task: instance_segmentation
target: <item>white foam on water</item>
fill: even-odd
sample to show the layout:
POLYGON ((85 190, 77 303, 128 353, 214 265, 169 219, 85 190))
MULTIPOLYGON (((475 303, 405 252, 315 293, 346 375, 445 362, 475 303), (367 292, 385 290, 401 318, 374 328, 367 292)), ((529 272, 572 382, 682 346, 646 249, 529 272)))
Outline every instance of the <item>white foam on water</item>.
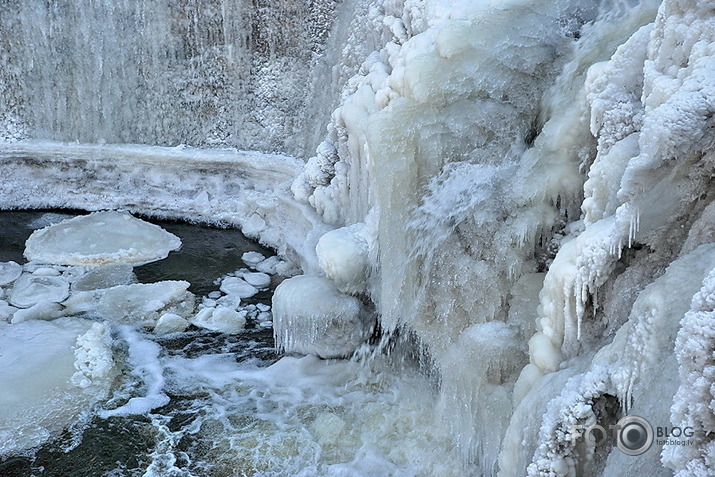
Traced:
POLYGON ((163 428, 162 453, 153 455, 155 466, 144 475, 158 476, 172 467, 179 452, 175 444, 182 437, 196 444, 189 447, 189 456, 193 465, 178 475, 217 476, 221 475, 310 476, 424 475, 461 476, 464 472, 451 445, 446 428, 433 413, 434 390, 423 377, 408 371, 399 376, 382 361, 375 362, 371 369, 350 361, 286 357, 266 368, 254 362, 236 363, 230 354, 215 354, 191 358, 176 356, 163 358, 166 391, 173 395, 192 396, 192 402, 184 414, 192 421, 172 433, 163 428))
POLYGON ((139 387, 140 396, 133 396, 124 404, 114 409, 99 411, 99 416, 103 418, 122 416, 145 414, 152 410, 165 405, 169 402, 169 397, 163 392, 164 384, 163 370, 159 358, 161 347, 153 341, 145 338, 138 332, 130 326, 122 326, 119 331, 120 337, 128 345, 128 363, 131 367, 130 373, 139 387))

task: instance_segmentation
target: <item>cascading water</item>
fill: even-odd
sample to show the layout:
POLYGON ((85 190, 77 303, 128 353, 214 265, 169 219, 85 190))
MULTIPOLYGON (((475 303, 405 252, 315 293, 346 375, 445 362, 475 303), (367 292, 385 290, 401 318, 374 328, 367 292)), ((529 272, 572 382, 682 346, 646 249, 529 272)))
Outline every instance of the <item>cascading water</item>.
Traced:
POLYGON ((0 15, 0 48, 3 64, 0 74, 0 139, 24 138, 87 143, 127 143, 170 146, 184 145, 240 148, 303 155, 315 149, 321 128, 314 126, 326 120, 330 102, 332 56, 325 54, 325 44, 335 16, 335 1, 295 2, 196 0, 143 2, 132 0, 91 2, 87 5, 69 1, 4 1, 0 15))
MULTIPOLYGON (((62 2, 6 2, 0 17, 0 139, 0 165, 8 179, 0 187, 3 207, 127 208, 149 214, 234 224, 302 267, 305 276, 283 282, 273 300, 279 347, 324 356, 373 356, 367 368, 350 361, 285 358, 270 367, 226 341, 218 352, 193 330, 177 340, 151 337, 127 325, 116 333, 126 377, 95 419, 127 416, 132 398, 160 403, 138 411, 150 429, 154 443, 142 457, 147 475, 219 475, 244 472, 260 475, 520 475, 712 475, 712 360, 713 216, 711 190, 715 21, 710 3, 693 0, 426 0, 279 2, 123 1, 79 7, 62 2), (629 455, 620 444, 591 446, 576 431, 598 424, 607 427, 630 415, 642 416, 656 428, 698 431, 689 442, 656 441, 640 455, 629 455), (305 157, 319 143, 327 121, 327 135, 307 164, 265 151, 305 157), (102 143, 197 146, 203 149, 112 145, 102 143), (236 147, 264 151, 238 153, 210 147, 236 147), (410 367, 416 355, 429 380, 410 367)), ((240 269, 204 299, 192 323, 218 330, 247 317, 230 290, 250 291, 250 272, 240 269)), ((64 309, 52 304, 16 311, 3 304, 0 313, 26 318, 90 306, 76 297, 64 309)), ((266 327, 266 302, 250 318, 266 327)), ((163 326, 182 323, 179 305, 163 326)), ((32 266, 7 268, 6 274, 37 272, 32 266)), ((95 297, 106 311, 111 294, 95 297)), ((262 344, 247 346, 263 356, 262 344)), ((175 282, 167 291, 186 292, 175 282)))

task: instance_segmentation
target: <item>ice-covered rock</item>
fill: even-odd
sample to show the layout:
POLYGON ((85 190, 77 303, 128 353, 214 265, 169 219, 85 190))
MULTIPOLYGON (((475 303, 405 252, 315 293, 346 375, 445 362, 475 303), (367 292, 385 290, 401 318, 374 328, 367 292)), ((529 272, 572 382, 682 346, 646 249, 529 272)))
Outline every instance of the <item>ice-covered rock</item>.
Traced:
POLYGON ((125 212, 106 211, 72 218, 36 231, 28 239, 26 243, 25 255, 29 260, 45 263, 65 265, 84 265, 93 266, 121 262, 138 265, 165 258, 171 251, 180 248, 181 242, 179 238, 158 226, 136 218, 125 212))
POLYGON ((188 320, 174 313, 166 313, 161 315, 156 324, 153 331, 157 334, 166 334, 184 331, 190 324, 188 320))
POLYGON ((113 375, 113 362, 110 341, 105 325, 81 319, 65 317, 50 322, 33 320, 11 325, 0 322, 0 367, 3 371, 0 375, 0 457, 19 453, 39 445, 67 427, 86 409, 98 400, 106 397, 113 375))
POLYGON ((316 355, 322 358, 347 357, 369 338, 373 330, 374 318, 364 307, 360 300, 352 296, 341 293, 329 279, 321 277, 297 276, 284 281, 277 288, 273 297, 273 310, 274 336, 277 348, 284 352, 316 355))
POLYGON ((25 274, 16 280, 9 298, 10 303, 20 308, 28 308, 42 301, 46 301, 58 303, 69 297, 69 283, 64 279, 60 277, 46 276, 42 275, 38 276, 29 274, 25 274))
POLYGON ((204 308, 190 321, 196 326, 213 331, 230 334, 237 333, 243 330, 245 326, 247 311, 242 311, 238 312, 233 309, 225 307, 220 307, 216 308, 204 308))
POLYGON ((7 262, 0 262, 0 287, 11 283, 21 276, 22 272, 22 266, 12 261, 7 262))
POLYGON ((248 298, 254 296, 258 291, 255 287, 239 277, 226 277, 221 283, 220 290, 228 295, 235 295, 241 298, 248 298))
POLYGON ((367 272, 369 267, 368 260, 368 244, 362 234, 365 224, 360 223, 345 227, 328 232, 321 237, 317 244, 316 248, 319 264, 328 277, 332 279, 338 289, 345 293, 356 294, 364 292, 366 287, 367 272))

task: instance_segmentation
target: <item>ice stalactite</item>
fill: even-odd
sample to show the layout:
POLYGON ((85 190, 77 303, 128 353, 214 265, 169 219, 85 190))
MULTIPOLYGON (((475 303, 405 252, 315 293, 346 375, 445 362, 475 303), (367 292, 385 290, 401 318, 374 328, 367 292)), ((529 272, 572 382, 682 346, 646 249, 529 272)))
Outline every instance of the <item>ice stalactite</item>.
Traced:
MULTIPOLYGON (((644 290, 636 301, 629 321, 618 330, 611 344, 599 349, 588 372, 577 379, 585 387, 566 399, 569 411, 558 417, 547 417, 560 404, 551 402, 539 438, 548 442, 537 449, 530 471, 534 475, 581 475, 586 456, 573 457, 567 427, 583 408, 587 388, 618 397, 623 411, 645 416, 656 425, 668 425, 668 414, 661 400, 656 402, 648 391, 655 389, 669 397, 673 392, 673 342, 681 315, 687 310, 684 301, 713 266, 711 245, 697 246, 711 241, 705 223, 709 213, 712 154, 713 81, 707 71, 712 71, 713 13, 698 2, 666 1, 661 4, 655 23, 638 30, 608 62, 590 67, 587 92, 591 110, 591 130, 598 142, 597 153, 584 188, 584 232, 560 249, 547 276, 542 294, 542 330, 531 340, 540 344, 541 334, 555 338, 553 360, 545 364, 541 371, 583 366, 583 358, 598 350, 600 336, 592 331, 603 326, 599 300, 610 301, 620 290, 612 288, 604 296, 596 294, 616 270, 623 272, 625 248, 635 244, 646 249, 652 261, 668 267, 664 275, 644 290), (592 334, 580 344, 578 329, 591 328, 592 334), (602 364, 606 364, 606 382, 591 377, 604 374, 602 364)), ((632 459, 613 451, 592 471, 606 475, 665 472, 654 459, 632 459)), ((683 469, 688 458, 679 459, 665 450, 664 461, 683 469)), ((680 349, 687 341, 686 327, 679 333, 680 349)), ((532 365, 545 353, 531 352, 532 365)), ((674 412, 674 420, 683 421, 682 413, 674 412)), ((594 408, 592 399, 585 406, 594 408)))

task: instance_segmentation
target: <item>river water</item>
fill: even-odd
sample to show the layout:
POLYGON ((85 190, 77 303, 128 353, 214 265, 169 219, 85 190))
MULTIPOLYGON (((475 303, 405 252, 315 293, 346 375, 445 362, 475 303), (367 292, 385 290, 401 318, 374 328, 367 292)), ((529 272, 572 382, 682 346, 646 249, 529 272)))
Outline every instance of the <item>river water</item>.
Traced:
MULTIPOLYGON (((126 325, 112 325, 114 359, 120 369, 108 400, 85 412, 69 429, 38 448, 0 460, 0 474, 9 477, 46 476, 86 476, 377 475, 462 475, 445 430, 432 412, 435 390, 410 357, 376 354, 369 360, 323 360, 313 357, 280 357, 274 351, 271 324, 250 319, 241 334, 223 334, 192 327, 183 332, 160 336, 126 325), (166 403, 132 415, 113 415, 112 411, 133 399, 160 400, 167 396, 166 403)), ((135 275, 140 282, 186 279, 199 299, 218 289, 214 280, 246 265, 239 261, 243 251, 257 251, 269 257, 272 252, 247 239, 238 231, 172 222, 158 222, 163 228, 181 237, 183 246, 164 260, 135 268, 135 275)), ((24 242, 34 228, 74 215, 76 211, 0 212, 1 237, 0 260, 22 262, 24 242)), ((249 303, 270 305, 272 289, 245 300, 249 303)))

